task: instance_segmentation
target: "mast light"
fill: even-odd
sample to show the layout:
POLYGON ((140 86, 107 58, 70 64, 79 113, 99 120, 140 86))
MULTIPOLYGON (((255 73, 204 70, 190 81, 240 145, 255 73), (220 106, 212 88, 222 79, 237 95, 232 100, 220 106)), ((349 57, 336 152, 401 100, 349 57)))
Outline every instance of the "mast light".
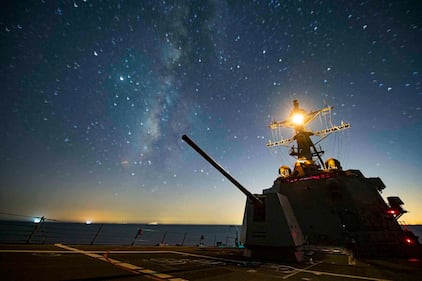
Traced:
POLYGON ((291 119, 294 124, 298 125, 302 125, 304 124, 305 116, 303 114, 299 113, 295 113, 292 117, 291 119))

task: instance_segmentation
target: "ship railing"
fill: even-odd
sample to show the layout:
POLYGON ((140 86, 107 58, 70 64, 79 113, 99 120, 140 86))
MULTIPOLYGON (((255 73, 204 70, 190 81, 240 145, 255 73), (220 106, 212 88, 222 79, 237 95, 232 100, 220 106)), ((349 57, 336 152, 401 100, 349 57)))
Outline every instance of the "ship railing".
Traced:
POLYGON ((408 228, 406 223, 404 223, 406 222, 402 220, 397 222, 399 223, 399 224, 404 231, 410 231, 408 228))
POLYGON ((0 244, 53 244, 57 243, 87 245, 117 245, 140 246, 168 245, 181 246, 218 246, 235 247, 239 245, 238 235, 240 226, 231 226, 227 225, 215 226, 197 226, 189 225, 185 226, 179 225, 158 225, 136 224, 74 223, 59 221, 52 221, 47 218, 34 222, 28 217, 24 220, 2 220, 0 215, 0 244))

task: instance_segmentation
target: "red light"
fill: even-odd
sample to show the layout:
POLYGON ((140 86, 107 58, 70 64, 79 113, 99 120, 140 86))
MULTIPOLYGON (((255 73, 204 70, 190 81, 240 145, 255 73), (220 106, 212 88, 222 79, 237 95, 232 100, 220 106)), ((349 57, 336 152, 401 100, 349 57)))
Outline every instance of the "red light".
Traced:
POLYGON ((408 244, 412 244, 415 242, 413 240, 407 237, 406 239, 405 237, 405 242, 408 244))
POLYGON ((331 174, 327 173, 321 173, 323 174, 314 175, 306 177, 296 178, 287 179, 284 181, 289 182, 306 181, 310 180, 314 180, 327 179, 333 177, 331 174))
POLYGON ((396 213, 396 211, 391 209, 390 209, 386 212, 389 214, 395 215, 396 213))

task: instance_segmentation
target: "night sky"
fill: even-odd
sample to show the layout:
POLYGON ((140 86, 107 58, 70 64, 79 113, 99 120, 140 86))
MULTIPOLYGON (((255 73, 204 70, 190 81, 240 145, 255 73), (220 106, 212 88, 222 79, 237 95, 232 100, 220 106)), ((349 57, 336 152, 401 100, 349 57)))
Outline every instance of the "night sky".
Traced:
MULTIPOLYGON (((330 105, 334 106, 333 123, 350 122, 352 128, 330 136, 321 143, 326 152, 323 158, 336 157, 345 169, 359 169, 367 177, 381 177, 386 185, 383 196, 398 195, 405 203, 404 208, 411 211, 401 218, 409 223, 422 223, 422 172, 420 139, 422 135, 422 30, 421 5, 419 1, 56 1, 2 1, 0 11, 0 92, 0 212, 31 216, 43 216, 61 221, 191 223, 241 224, 246 197, 180 139, 186 133, 254 194, 272 186, 280 165, 294 165, 286 147, 268 148, 264 145, 273 137, 268 125, 271 121, 287 119, 294 98, 307 112, 330 105)), ((291 132, 285 131, 283 137, 291 137, 291 132)))

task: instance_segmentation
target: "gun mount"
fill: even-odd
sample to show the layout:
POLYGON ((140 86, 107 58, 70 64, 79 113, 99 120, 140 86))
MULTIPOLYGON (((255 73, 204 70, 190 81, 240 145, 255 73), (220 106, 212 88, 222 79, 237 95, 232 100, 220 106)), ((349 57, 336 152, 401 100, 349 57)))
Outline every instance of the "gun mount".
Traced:
POLYGON ((303 253, 301 247, 304 243, 303 236, 288 199, 281 194, 274 193, 270 194, 254 195, 243 186, 197 145, 187 136, 183 134, 182 139, 188 144, 248 197, 247 198, 243 220, 243 224, 241 232, 241 241, 245 247, 244 255, 250 257, 274 258, 279 259, 281 255, 284 260, 303 261, 303 253))

